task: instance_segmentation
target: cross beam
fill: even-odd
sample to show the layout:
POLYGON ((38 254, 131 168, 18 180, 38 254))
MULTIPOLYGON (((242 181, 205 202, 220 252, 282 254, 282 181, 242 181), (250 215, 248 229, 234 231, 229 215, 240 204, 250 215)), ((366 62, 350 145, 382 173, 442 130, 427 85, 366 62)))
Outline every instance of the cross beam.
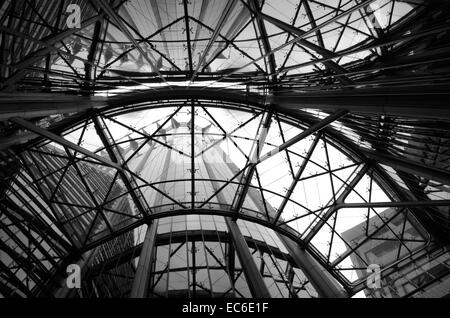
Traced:
POLYGON ((425 201, 419 200, 421 201, 411 201, 389 202, 373 202, 351 203, 339 203, 336 205, 336 209, 341 209, 362 208, 377 208, 400 207, 415 207, 413 208, 422 207, 441 207, 450 206, 450 200, 433 200, 425 201))
POLYGON ((324 119, 308 128, 298 135, 292 138, 281 145, 277 148, 265 154, 258 159, 258 163, 268 159, 277 153, 282 152, 296 143, 309 136, 321 130, 329 125, 335 121, 346 115, 349 112, 346 110, 338 110, 324 119))
MULTIPOLYGON (((318 220, 316 224, 312 226, 312 228, 307 235, 304 240, 307 245, 317 233, 325 224, 330 217, 337 211, 337 207, 338 206, 334 205, 326 211, 322 217, 317 217, 318 220)), ((363 167, 349 183, 344 190, 336 200, 337 203, 342 203, 355 187, 364 176, 369 169, 368 165, 364 165, 363 167)))
POLYGON ((170 86, 165 79, 161 74, 147 54, 133 36, 127 27, 123 22, 119 16, 108 3, 104 0, 91 0, 92 2, 97 3, 102 10, 116 23, 118 27, 124 34, 133 44, 134 46, 144 58, 151 66, 155 72, 166 84, 170 86))
MULTIPOLYGON (((54 45, 63 40, 80 31, 80 29, 72 28, 59 33, 54 35, 48 38, 43 40, 48 46, 34 53, 27 58, 22 61, 16 66, 19 70, 5 81, 2 86, 4 88, 0 89, 5 92, 10 92, 14 90, 15 84, 23 78, 28 72, 27 68, 37 62, 50 53, 58 49, 54 45)), ((91 18, 87 20, 81 24, 81 30, 86 28, 100 20, 103 19, 103 15, 99 15, 91 18)))
MULTIPOLYGON (((306 32, 282 21, 267 15, 263 13, 259 13, 264 20, 268 21, 278 27, 285 31, 293 34, 298 37, 303 36, 306 32)), ((318 53, 325 58, 337 58, 338 54, 330 51, 325 48, 310 42, 304 39, 300 39, 297 43, 313 50, 318 53)), ((335 62, 331 60, 322 63, 338 75, 345 74, 347 70, 335 62)), ((348 85, 353 84, 353 81, 346 76, 338 76, 338 77, 342 83, 348 85)))
POLYGON ((282 214, 285 207, 289 201, 292 194, 307 165, 320 139, 320 135, 317 135, 314 140, 309 149, 302 163, 293 179, 293 180, 286 194, 283 199, 283 200, 278 209, 277 214, 273 222, 275 225, 282 214))
POLYGON ((96 160, 105 165, 113 168, 119 170, 117 171, 122 171, 122 167, 119 165, 92 152, 57 135, 47 130, 37 126, 26 120, 18 117, 15 117, 8 120, 13 123, 48 139, 49 140, 80 153, 84 154, 86 156, 96 160))
MULTIPOLYGON (((220 33, 224 26, 227 21, 230 14, 235 7, 237 1, 235 0, 228 1, 226 6, 220 17, 214 32, 209 41, 201 56, 199 61, 193 74, 190 80, 191 83, 194 80, 208 55, 213 45, 216 41, 220 33)), ((203 1, 207 3, 209 1, 203 1)))
POLYGON ((404 158, 398 158, 391 155, 373 151, 363 150, 364 155, 369 158, 376 161, 380 164, 384 164, 401 171, 426 178, 432 180, 440 182, 447 185, 450 185, 450 174, 448 171, 430 166, 404 158))
POLYGON ((375 1, 376 0, 367 0, 354 6, 346 11, 338 15, 334 16, 334 17, 307 31, 302 35, 297 37, 290 41, 264 54, 260 57, 253 60, 253 61, 246 64, 228 73, 224 76, 210 84, 208 87, 227 78, 228 78, 237 73, 242 71, 253 64, 262 60, 269 56, 274 54, 279 51, 289 46, 299 42, 301 40, 314 33, 318 30, 320 30, 333 23, 353 13, 375 1))

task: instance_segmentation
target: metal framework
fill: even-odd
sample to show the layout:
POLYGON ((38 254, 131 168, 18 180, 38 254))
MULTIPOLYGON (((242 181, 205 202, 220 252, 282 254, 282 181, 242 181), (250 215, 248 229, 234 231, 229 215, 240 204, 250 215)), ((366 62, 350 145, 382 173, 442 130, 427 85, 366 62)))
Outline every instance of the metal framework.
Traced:
POLYGON ((0 267, 0 294, 13 297, 348 297, 362 291, 368 296, 415 296, 448 280, 449 267, 444 255, 450 239, 449 108, 449 4, 444 1, 348 0, 329 2, 320 0, 282 1, 269 0, 71 1, 80 8, 80 28, 68 28, 65 2, 44 1, 38 8, 32 0, 7 1, 0 4, 0 267), (86 284, 78 292, 63 289, 65 267, 72 263, 82 264, 86 284), (367 267, 374 261, 380 263, 387 290, 368 291, 364 284, 367 267), (438 273, 429 279, 411 278, 412 268, 428 276, 423 260, 428 257, 438 273))

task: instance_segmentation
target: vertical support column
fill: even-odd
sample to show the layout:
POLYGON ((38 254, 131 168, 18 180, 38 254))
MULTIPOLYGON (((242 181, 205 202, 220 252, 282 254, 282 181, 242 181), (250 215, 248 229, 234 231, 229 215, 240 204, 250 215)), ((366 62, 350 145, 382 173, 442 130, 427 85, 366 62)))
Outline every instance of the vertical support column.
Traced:
POLYGON ((281 235, 278 235, 281 240, 289 252, 297 266, 300 267, 306 276, 318 293, 320 297, 327 298, 347 298, 348 296, 344 289, 343 289, 327 271, 327 270, 316 261, 308 252, 304 250, 296 243, 291 239, 281 235))
POLYGON ((130 294, 130 298, 146 298, 151 275, 151 271, 155 252, 155 244, 158 225, 158 220, 154 220, 148 227, 141 252, 136 272, 133 283, 132 289, 130 294))
POLYGON ((226 256, 227 261, 226 263, 230 279, 231 284, 233 291, 233 295, 235 295, 236 294, 235 289, 235 250, 233 245, 230 241, 230 243, 228 243, 227 252, 227 258, 226 256))
POLYGON ((247 244, 236 222, 227 216, 225 219, 233 243, 241 264, 243 270, 248 284, 252 294, 256 298, 272 298, 269 292, 261 274, 258 269, 250 252, 247 244))
MULTIPOLYGON (((269 292, 262 276, 258 269, 250 252, 247 244, 236 222, 230 217, 225 217, 226 224, 232 241, 229 245, 233 245, 229 250, 233 255, 233 256, 229 255, 229 261, 228 265, 230 278, 232 279, 231 283, 234 285, 234 250, 236 251, 246 278, 248 284, 253 297, 258 298, 272 298, 269 292)), ((205 165, 208 175, 212 180, 216 179, 215 173, 207 160, 205 160, 205 165)), ((227 201, 222 191, 217 194, 218 201, 226 208, 227 201)), ((217 191, 217 185, 213 181, 212 185, 215 191, 217 191)))

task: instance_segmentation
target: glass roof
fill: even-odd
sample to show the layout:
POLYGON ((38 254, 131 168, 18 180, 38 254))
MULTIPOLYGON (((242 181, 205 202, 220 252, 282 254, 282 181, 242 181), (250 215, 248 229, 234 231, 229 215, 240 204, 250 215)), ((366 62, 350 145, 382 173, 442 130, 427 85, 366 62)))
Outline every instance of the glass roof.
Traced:
POLYGON ((33 181, 30 186, 9 193, 15 202, 22 206, 33 194, 52 209, 46 220, 49 224, 60 221, 67 241, 83 249, 88 248, 124 229, 138 227, 147 218, 160 218, 201 212, 214 215, 233 216, 274 229, 304 243, 348 283, 358 282, 362 276, 358 269, 371 263, 364 250, 372 250, 382 242, 388 243, 393 252, 377 260, 387 266, 426 247, 430 239, 428 234, 407 208, 395 208, 395 203, 401 200, 395 186, 390 188, 377 170, 361 160, 350 150, 337 143, 332 136, 324 132, 313 133, 285 148, 284 143, 308 131, 308 125, 271 111, 243 107, 239 110, 216 105, 212 102, 185 100, 172 107, 152 105, 108 111, 86 119, 62 133, 63 138, 93 153, 88 156, 58 142, 43 141, 28 149, 21 157, 27 167, 20 174, 33 181), (112 158, 121 165, 119 169, 101 162, 112 158))
MULTIPOLYGON (((291 239, 313 256, 351 295, 363 289, 368 265, 376 261, 388 274, 395 266, 424 255, 436 241, 431 233, 436 224, 448 224, 449 177, 402 169, 369 156, 370 151, 396 159, 446 170, 449 133, 446 119, 361 111, 343 111, 341 106, 319 110, 306 100, 309 92, 362 96, 370 88, 410 88, 411 83, 442 83, 435 68, 427 68, 428 55, 416 56, 423 51, 420 32, 439 37, 441 30, 421 15, 426 5, 420 1, 372 0, 150 0, 109 1, 97 0, 70 0, 80 11, 79 27, 69 27, 73 14, 67 10, 68 1, 22 2, 7 0, 0 3, 0 93, 48 93, 46 103, 66 95, 89 102, 103 101, 101 109, 31 118, 28 123, 15 118, 2 122, 1 135, 23 136, 24 129, 37 133, 25 143, 0 152, 2 183, 0 221, 1 250, 8 250, 0 259, 25 286, 24 295, 34 288, 46 289, 41 277, 46 277, 72 254, 99 250, 92 269, 114 260, 114 252, 135 253, 142 246, 147 224, 159 220, 154 296, 180 295, 184 289, 191 293, 241 297, 251 294, 240 263, 236 263, 236 288, 221 261, 230 245, 224 220, 229 217, 235 218, 273 296, 317 297, 317 292, 277 239, 279 234, 291 239), (199 285, 190 285, 193 256, 199 248, 199 285), (277 97, 305 97, 278 106, 277 97), (182 234, 196 230, 202 238, 182 234)), ((108 274, 127 276, 138 262, 138 254, 131 254, 129 262, 95 277, 91 293, 113 294, 117 281, 108 281, 108 274)), ((132 281, 122 277, 119 282, 128 290, 132 281)))
MULTIPOLYGON (((30 68, 24 73, 27 85, 44 78, 51 83, 54 90, 71 91, 78 85, 86 86, 95 85, 98 91, 113 91, 127 87, 153 87, 177 85, 242 88, 246 85, 258 89, 271 89, 274 81, 291 87, 293 78, 298 79, 298 86, 305 88, 331 78, 331 82, 349 85, 352 81, 351 69, 355 66, 370 61, 382 55, 383 48, 374 48, 371 44, 397 28, 417 12, 418 5, 405 1, 382 0, 360 1, 356 0, 312 1, 240 1, 204 0, 186 1, 170 0, 160 1, 132 0, 109 5, 102 1, 70 1, 80 8, 79 29, 67 29, 73 18, 69 9, 60 18, 55 13, 57 7, 47 0, 38 7, 30 5, 31 15, 25 29, 19 28, 15 33, 3 33, 5 43, 14 40, 13 36, 26 37, 27 44, 20 48, 20 55, 5 56, 4 62, 12 65, 17 60, 41 50, 49 50, 48 58, 35 56, 33 60, 25 59, 18 67, 25 66, 30 68), (63 36, 55 36, 55 29, 67 30, 63 36), (109 14, 102 24, 98 18, 103 18, 101 10, 109 14), (52 49, 53 43, 58 49, 52 49)), ((6 17, 1 20, 6 28, 9 1, 5 1, 1 7, 6 17)))

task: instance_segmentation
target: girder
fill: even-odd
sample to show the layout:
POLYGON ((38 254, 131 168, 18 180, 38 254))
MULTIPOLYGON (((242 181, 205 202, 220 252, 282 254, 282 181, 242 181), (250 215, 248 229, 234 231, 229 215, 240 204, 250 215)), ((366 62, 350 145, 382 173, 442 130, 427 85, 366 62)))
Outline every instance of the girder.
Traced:
MULTIPOLYGON (((366 249, 391 247, 389 257, 377 259, 382 265, 383 283, 428 255, 448 243, 450 130, 449 95, 449 5, 446 1, 398 0, 383 4, 386 20, 381 21, 375 0, 330 3, 322 0, 279 1, 228 0, 217 11, 212 1, 183 0, 164 4, 160 1, 78 0, 82 12, 81 29, 65 28, 65 5, 44 0, 40 7, 27 0, 0 6, 0 184, 0 249, 6 254, 0 261, 0 294, 13 297, 72 296, 126 296, 245 296, 242 283, 257 297, 310 295, 310 287, 321 297, 347 297, 364 290, 365 268, 371 262, 366 249), (63 277, 68 263, 80 264, 87 279, 84 289, 73 293, 63 286, 63 277), (187 291, 171 290, 171 274, 186 277, 187 291), (229 289, 218 293, 214 288, 214 274, 220 272, 225 276, 229 289), (218 154, 219 162, 205 160, 209 154, 218 154), (174 266, 181 257, 187 260, 183 267, 174 266), (166 263, 158 264, 162 252, 166 263), (299 269, 308 279, 299 279, 299 269)), ((436 279, 423 285, 430 289, 436 279)), ((415 295, 420 288, 403 294, 415 295)))

